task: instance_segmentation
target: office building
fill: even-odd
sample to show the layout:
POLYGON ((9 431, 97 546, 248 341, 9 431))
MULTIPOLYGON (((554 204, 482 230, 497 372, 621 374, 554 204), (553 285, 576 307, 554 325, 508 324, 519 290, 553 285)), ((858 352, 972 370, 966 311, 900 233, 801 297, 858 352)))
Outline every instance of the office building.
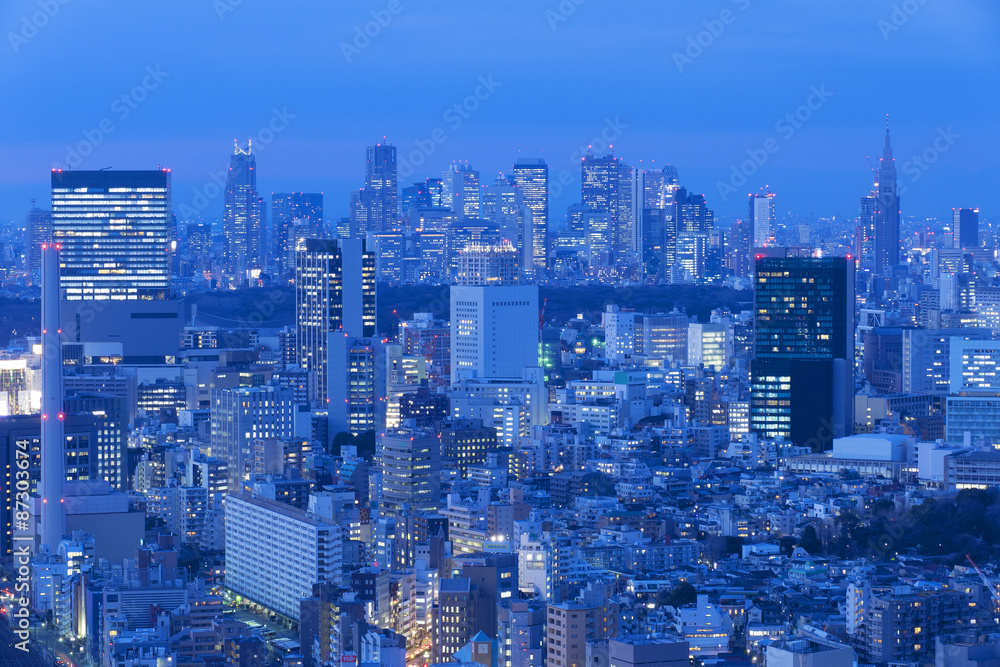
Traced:
POLYGON ((296 244, 299 238, 318 238, 323 236, 323 193, 272 193, 271 200, 272 243, 269 252, 272 262, 286 271, 294 270, 296 244))
POLYGON ((480 218, 480 173, 467 164, 455 164, 442 174, 442 205, 449 208, 462 220, 467 218, 476 219, 480 218))
POLYGON ((983 328, 928 329, 908 329, 902 329, 902 391, 908 393, 933 394, 943 397, 950 392, 952 355, 951 350, 952 340, 973 341, 985 341, 991 339, 990 330, 983 328))
POLYGON ((466 246, 459 254, 459 268, 456 284, 464 286, 489 285, 515 285, 519 283, 520 273, 518 262, 517 252, 512 245, 507 243, 500 245, 474 245, 466 246))
POLYGON ((538 321, 538 285, 484 284, 452 285, 450 293, 451 331, 451 372, 452 384, 463 374, 472 373, 479 378, 521 378, 524 367, 538 367, 539 326, 538 321))
POLYGON ((754 247, 764 247, 775 244, 776 221, 774 195, 765 188, 762 193, 749 195, 749 201, 748 220, 752 230, 754 247))
POLYGON ((604 601, 591 600, 584 602, 578 601, 548 604, 546 630, 546 667, 582 667, 585 662, 587 642, 606 640, 617 636, 619 628, 618 604, 604 601))
POLYGON ((391 516, 407 505, 412 512, 421 511, 435 511, 441 507, 440 489, 441 453, 441 441, 436 432, 428 430, 402 428, 388 430, 381 435, 382 494, 380 502, 380 509, 383 515, 391 516))
POLYGON ((131 300, 160 300, 169 298, 171 284, 169 227, 171 216, 171 175, 168 169, 145 171, 53 171, 51 176, 52 198, 52 238, 60 247, 60 278, 62 299, 70 301, 131 300))
MULTIPOLYGON (((548 249, 548 166, 543 159, 522 158, 517 161, 512 169, 512 179, 520 189, 523 203, 531 212, 531 232, 530 236, 531 262, 537 270, 547 267, 548 249)), ((524 249, 530 246, 526 238, 523 244, 524 249)))
POLYGON ((381 339, 374 337, 355 337, 344 333, 334 332, 329 335, 327 351, 327 412, 329 433, 333 436, 343 431, 356 435, 385 427, 380 421, 386 417, 386 409, 379 403, 386 394, 385 361, 385 351, 381 339))
POLYGON ((265 210, 263 200, 258 194, 256 182, 256 160, 252 152, 252 142, 245 150, 236 145, 231 156, 225 192, 225 204, 223 220, 224 250, 224 262, 227 275, 239 285, 244 285, 264 267, 264 254, 265 210))
POLYGON ((771 438, 782 436, 797 445, 826 450, 833 438, 850 434, 853 428, 854 320, 854 261, 846 258, 761 257, 756 261, 754 303, 755 323, 755 356, 751 364, 751 429, 761 437, 771 438))
POLYGON ((859 213, 859 219, 857 229, 856 249, 857 257, 861 269, 868 271, 873 271, 875 266, 875 224, 878 208, 878 196, 875 190, 860 198, 859 213))
POLYGON ((41 245, 52 242, 52 211, 40 209, 34 204, 36 200, 32 199, 32 207, 26 215, 26 231, 25 268, 29 275, 33 276, 39 273, 41 268, 41 245))
POLYGON ((951 337, 950 342, 950 392, 946 405, 946 442, 960 445, 967 436, 973 442, 995 447, 1000 444, 1000 424, 997 420, 997 410, 1000 405, 1000 341, 984 340, 966 340, 961 337, 951 337))
POLYGON ((523 190, 510 178, 500 175, 493 184, 485 187, 482 194, 482 219, 498 229, 503 243, 511 245, 517 252, 521 259, 520 264, 527 272, 534 268, 532 253, 532 210, 526 206, 523 200, 523 190))
POLYGON ((956 241, 955 246, 964 249, 977 249, 980 247, 979 240, 979 208, 959 208, 953 210, 953 223, 952 228, 956 241))
POLYGON ((296 292, 297 361, 307 370, 316 373, 319 397, 323 402, 329 396, 328 349, 331 333, 350 338, 368 338, 375 335, 376 287, 375 276, 375 254, 367 250, 364 239, 305 239, 297 251, 295 288, 296 292))
POLYGON ((366 165, 365 184, 363 192, 363 205, 365 209, 366 232, 386 232, 395 230, 398 212, 397 193, 397 154, 396 147, 387 143, 380 143, 366 148, 366 165))
POLYGON ((581 161, 581 202, 590 211, 607 214, 607 225, 606 236, 610 249, 609 262, 616 262, 627 259, 633 247, 631 221, 628 203, 631 192, 631 185, 623 182, 631 178, 631 168, 626 166, 620 159, 611 154, 599 157, 590 152, 581 161))
POLYGON ((687 364, 693 366, 703 365, 716 371, 721 371, 726 367, 733 353, 732 336, 729 323, 690 323, 688 329, 687 364))
POLYGON ((227 465, 228 485, 230 493, 238 491, 254 469, 254 441, 263 438, 291 438, 294 434, 293 416, 294 408, 290 392, 271 386, 212 389, 211 428, 211 443, 212 455, 223 459, 227 465))
POLYGON ((497 451, 498 447, 496 428, 484 426, 481 419, 449 419, 440 423, 439 428, 442 468, 458 470, 461 476, 465 477, 469 467, 486 462, 489 454, 497 451))
POLYGON ((276 611, 286 617, 298 622, 300 615, 300 600, 311 596, 314 584, 328 582, 339 585, 341 577, 343 535, 339 526, 330 524, 310 512, 289 505, 264 498, 230 494, 225 503, 226 567, 226 586, 236 593, 276 611))

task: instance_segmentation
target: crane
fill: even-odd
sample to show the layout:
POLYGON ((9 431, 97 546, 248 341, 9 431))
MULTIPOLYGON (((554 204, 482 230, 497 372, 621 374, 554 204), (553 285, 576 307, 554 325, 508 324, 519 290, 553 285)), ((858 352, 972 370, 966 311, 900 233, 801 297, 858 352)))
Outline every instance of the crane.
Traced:
POLYGON ((966 554, 966 558, 977 572, 986 587, 989 591, 994 601, 997 605, 1000 605, 1000 591, 997 590, 997 585, 992 583, 974 561, 972 560, 971 555, 966 554))

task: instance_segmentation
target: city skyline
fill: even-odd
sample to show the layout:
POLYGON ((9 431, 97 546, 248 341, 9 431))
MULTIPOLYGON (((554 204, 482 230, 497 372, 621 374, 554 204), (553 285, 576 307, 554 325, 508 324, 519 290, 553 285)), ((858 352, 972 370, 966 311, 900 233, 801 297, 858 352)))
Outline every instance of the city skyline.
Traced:
MULTIPOLYGON (((0 70, 16 88, 43 71, 55 80, 50 89, 74 95, 75 113, 65 115, 43 90, 29 104, 0 112, 8 127, 19 128, 0 165, 0 221, 21 224, 32 197, 44 202, 46 172, 57 164, 78 169, 170 167, 174 173, 175 205, 210 221, 221 218, 223 196, 207 197, 229 141, 253 139, 261 160, 260 192, 325 192, 329 217, 346 216, 350 192, 365 175, 356 156, 383 137, 399 149, 399 187, 440 173, 456 160, 473 163, 487 182, 521 158, 545 158, 550 170, 549 228, 558 227, 580 184, 576 163, 589 144, 611 143, 627 164, 640 169, 675 164, 690 190, 704 195, 721 218, 743 216, 742 196, 768 183, 781 197, 779 214, 858 217, 858 196, 870 188, 866 157, 878 153, 883 116, 890 114, 906 216, 947 218, 950 208, 980 206, 986 220, 996 207, 986 186, 998 177, 987 148, 997 137, 987 112, 993 91, 982 89, 982 104, 967 104, 964 95, 933 95, 923 81, 945 79, 956 92, 996 77, 1000 51, 987 37, 1000 19, 996 9, 964 2, 942 7, 919 5, 913 13, 855 3, 835 9, 757 6, 742 0, 708 7, 608 7, 599 5, 486 7, 475 24, 437 9, 392 14, 379 3, 339 10, 311 5, 313 20, 298 29, 325 31, 319 46, 285 45, 282 57, 256 71, 238 72, 215 89, 202 85, 216 66, 180 51, 123 37, 136 55, 127 62, 110 62, 106 76, 82 88, 70 78, 87 58, 50 73, 44 60, 74 47, 70 28, 96 36, 134 18, 64 7, 28 40, 17 31, 33 3, 10 2, 0 15, 11 28, 0 70), (611 95, 587 96, 588 80, 609 70, 566 46, 587 39, 617 40, 628 33, 633 65, 614 68, 621 83, 611 95), (331 107, 326 103, 341 87, 360 86, 378 71, 386 84, 359 104, 331 107), (515 54, 479 25, 517 26, 533 46, 515 54), (628 91, 640 82, 662 81, 672 92, 700 103, 679 105, 628 91), (464 47, 473 57, 450 63, 447 76, 421 64, 446 58, 445 44, 464 47), (778 145, 741 185, 737 171, 770 138, 778 145), (761 71, 776 81, 764 96, 752 84, 761 71), (885 81, 870 64, 875 60, 902 73, 885 81), (402 120, 388 102, 397 94, 411 111, 402 120), (525 73, 529 56, 549 64, 540 74, 525 73), (525 95, 538 104, 530 122, 523 120, 525 95), (425 40, 424 29, 443 31, 448 40, 425 40), (297 86, 305 78, 319 76, 327 85, 297 86), (375 37, 356 37, 373 20, 375 37), (796 35, 808 29, 814 42, 806 45, 796 35), (246 86, 249 76, 265 78, 265 85, 246 86)), ((209 56, 262 29, 261 13, 250 6, 221 3, 230 10, 145 9, 140 14, 169 28, 181 21, 209 56)), ((278 28, 296 17, 275 16, 278 28)))

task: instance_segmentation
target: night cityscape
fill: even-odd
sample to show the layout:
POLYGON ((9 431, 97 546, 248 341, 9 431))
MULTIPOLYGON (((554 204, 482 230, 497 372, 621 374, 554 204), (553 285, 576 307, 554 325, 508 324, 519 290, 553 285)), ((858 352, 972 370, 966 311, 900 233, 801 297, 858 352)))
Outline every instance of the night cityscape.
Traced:
POLYGON ((971 0, 878 2, 521 0, 460 5, 438 1, 128 3, 123 0, 8 0, 0 6, 0 75, 9 94, 0 109, 0 565, 0 667, 899 667, 1000 665, 1000 122, 1000 6, 971 0))

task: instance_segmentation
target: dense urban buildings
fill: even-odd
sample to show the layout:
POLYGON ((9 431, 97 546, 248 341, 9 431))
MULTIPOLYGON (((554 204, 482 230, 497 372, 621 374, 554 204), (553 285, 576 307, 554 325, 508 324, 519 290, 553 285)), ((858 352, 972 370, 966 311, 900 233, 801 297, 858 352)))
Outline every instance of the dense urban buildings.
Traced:
MULTIPOLYGON (((568 105, 536 135, 502 107, 510 100, 539 120, 571 70, 517 96, 511 81, 537 67, 505 68, 501 84, 485 73, 470 92, 456 63, 486 68, 474 39, 446 39, 414 8, 377 10, 334 50, 352 76, 336 85, 280 60, 311 40, 318 4, 293 39, 268 23, 282 46, 255 41, 252 7, 226 18, 233 2, 213 7, 247 53, 269 54, 282 77, 233 68, 255 82, 234 96, 229 75, 198 91, 204 128, 220 146, 216 122, 236 128, 281 83, 290 104, 192 187, 189 161, 148 171, 79 168, 88 144, 69 145, 66 165, 36 169, 24 149, 11 152, 52 201, 22 198, 0 241, 0 579, 0 663, 129 667, 618 667, 994 664, 1000 659, 1000 249, 988 191, 976 196, 972 170, 955 186, 954 162, 969 168, 976 122, 955 154, 915 144, 912 112, 863 170, 867 130, 853 137, 837 122, 839 147, 861 163, 856 170, 802 161, 839 107, 815 105, 825 86, 777 122, 774 138, 723 154, 745 128, 720 123, 748 105, 707 104, 718 80, 645 76, 651 61, 627 51, 609 79, 606 50, 580 50, 588 84, 608 81, 614 93, 568 105), (560 149, 560 131, 579 131, 595 100, 625 101, 637 89, 647 116, 613 118, 560 149), (405 67, 388 67, 386 56, 415 24, 422 34, 405 67), (324 127, 346 109, 365 115, 365 128, 336 123, 332 141, 324 127), (340 91, 316 124, 306 109, 327 88, 340 91), (431 124, 419 136, 386 116, 431 124), (919 212, 899 208, 907 187, 922 189, 912 197, 919 212), (216 86, 231 92, 228 105, 212 105, 216 86)), ((538 14, 562 39, 599 12, 627 13, 627 8, 563 5, 538 14)), ((718 35, 711 18, 685 51, 719 37, 712 61, 742 52, 744 40, 718 35)), ((499 11, 483 22, 521 63, 541 62, 526 41, 511 44, 499 11)), ((84 129, 92 154, 128 143, 144 127, 138 119, 96 143, 84 129)), ((67 101, 58 113, 88 108, 88 98, 53 83, 67 101)), ((138 114, 163 126, 154 101, 175 87, 172 79, 145 104, 138 114)), ((656 47, 680 69, 689 66, 666 34, 656 47)), ((126 53, 92 69, 97 90, 126 53)), ((165 143, 135 142, 145 164, 176 156, 147 154, 165 143)), ((951 46, 965 66, 973 49, 957 38, 951 46)), ((57 31, 20 47, 41 53, 57 31)), ((773 102, 757 95, 749 123, 773 102)), ((868 125, 882 111, 854 103, 868 125)), ((908 41, 883 32, 882 50, 908 41)))

